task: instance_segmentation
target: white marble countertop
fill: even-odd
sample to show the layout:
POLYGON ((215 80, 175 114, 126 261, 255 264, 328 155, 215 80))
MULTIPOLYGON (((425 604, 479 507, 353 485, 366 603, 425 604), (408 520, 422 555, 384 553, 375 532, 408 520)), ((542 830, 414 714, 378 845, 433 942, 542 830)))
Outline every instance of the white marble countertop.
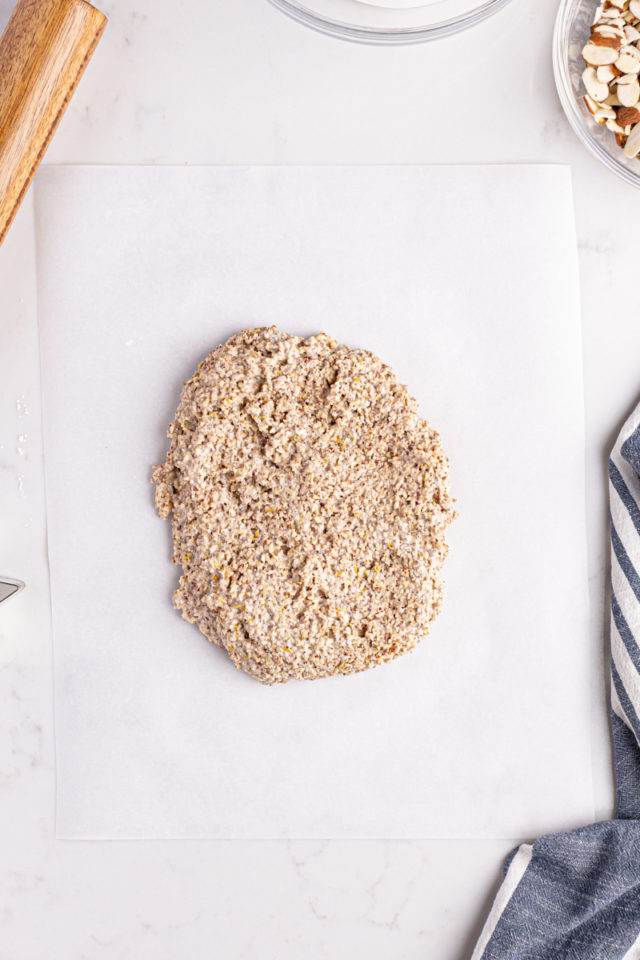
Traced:
MULTIPOLYGON (((607 727, 603 604, 607 554, 606 453, 617 427, 640 393, 640 322, 627 295, 636 272, 635 219, 640 211, 640 194, 613 177, 583 150, 564 118, 555 93, 550 62, 555 0, 519 0, 473 31, 436 44, 392 49, 353 46, 318 35, 288 20, 264 0, 155 2, 151 7, 112 0, 101 5, 111 22, 47 154, 46 163, 389 163, 552 162, 572 165, 582 284, 591 631, 583 640, 593 666, 592 736, 594 784, 598 818, 611 816, 613 795, 607 727)), ((41 473, 37 333, 34 325, 30 203, 25 203, 0 254, 1 315, 0 394, 0 571, 26 579, 30 588, 1 609, 0 624, 0 960, 131 958, 220 957, 226 960, 340 960, 360 951, 375 960, 466 960, 499 880, 500 860, 519 838, 481 842, 62 842, 53 840, 54 764, 45 526, 41 473)), ((0 26, 6 21, 13 2, 0 0, 0 26)))

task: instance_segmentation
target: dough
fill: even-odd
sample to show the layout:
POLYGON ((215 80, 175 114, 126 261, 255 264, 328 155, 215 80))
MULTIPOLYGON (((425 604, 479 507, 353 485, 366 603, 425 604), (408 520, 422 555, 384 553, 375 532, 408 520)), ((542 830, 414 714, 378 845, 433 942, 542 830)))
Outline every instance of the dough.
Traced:
POLYGON ((184 570, 174 597, 174 606, 210 640, 226 650, 236 666, 265 684, 357 672, 390 660, 414 649, 441 608, 442 586, 439 575, 447 551, 445 533, 455 514, 448 484, 448 463, 436 432, 418 416, 417 404, 389 367, 367 350, 347 348, 323 333, 304 340, 272 328, 247 329, 216 348, 184 385, 175 419, 169 428, 170 448, 165 463, 154 470, 157 509, 162 517, 172 516, 174 560, 184 570))

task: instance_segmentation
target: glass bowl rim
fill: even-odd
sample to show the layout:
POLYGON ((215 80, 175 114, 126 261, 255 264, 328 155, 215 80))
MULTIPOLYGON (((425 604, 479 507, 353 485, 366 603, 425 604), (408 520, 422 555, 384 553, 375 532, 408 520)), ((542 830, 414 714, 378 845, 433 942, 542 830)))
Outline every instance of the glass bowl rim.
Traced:
POLYGON ((575 95, 571 87, 567 66, 568 55, 567 51, 566 34, 571 22, 570 13, 577 0, 561 0, 555 22, 553 38, 553 67, 555 82, 559 98, 565 114, 572 128, 584 146, 612 172, 636 188, 640 188, 640 161, 638 161, 638 173, 636 174, 613 156, 600 141, 595 138, 579 108, 575 95))
POLYGON ((271 4, 295 20, 327 35, 354 42, 384 45, 389 44, 407 44, 428 41, 455 34, 483 21, 507 5, 511 0, 485 0, 466 13, 432 24, 423 26, 390 28, 357 26, 335 19, 322 16, 311 10, 298 0, 268 0, 271 4))

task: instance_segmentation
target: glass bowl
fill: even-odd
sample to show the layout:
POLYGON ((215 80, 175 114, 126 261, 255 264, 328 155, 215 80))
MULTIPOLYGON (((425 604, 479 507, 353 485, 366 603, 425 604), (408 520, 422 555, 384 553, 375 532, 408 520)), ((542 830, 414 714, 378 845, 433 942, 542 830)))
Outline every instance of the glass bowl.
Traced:
POLYGON ((598 125, 589 112, 583 99, 585 92, 581 76, 586 67, 581 52, 589 36, 592 23, 599 5, 597 0, 561 0, 556 21, 553 44, 553 62, 555 79, 559 97, 568 120, 581 141, 607 168, 629 183, 640 188, 640 160, 626 157, 623 151, 616 142, 614 134, 603 125, 598 125))
POLYGON ((409 0, 387 0, 389 7, 384 6, 385 0, 303 0, 269 0, 272 4, 297 21, 331 36, 358 42, 386 45, 393 44, 405 44, 436 39, 461 31, 485 19, 505 6, 510 0, 409 0))

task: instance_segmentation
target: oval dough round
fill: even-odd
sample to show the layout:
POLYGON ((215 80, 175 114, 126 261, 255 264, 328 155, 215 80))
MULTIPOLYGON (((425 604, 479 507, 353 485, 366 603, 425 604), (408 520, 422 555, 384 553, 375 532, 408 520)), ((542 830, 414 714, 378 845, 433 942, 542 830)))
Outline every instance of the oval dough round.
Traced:
POLYGON ((170 448, 165 463, 153 471, 159 515, 172 517, 174 560, 183 570, 173 603, 209 640, 226 649, 236 666, 266 684, 356 672, 383 663, 414 649, 439 611, 443 589, 439 575, 447 550, 444 533, 455 515, 448 485, 448 463, 436 432, 418 415, 417 404, 389 367, 367 350, 347 348, 323 333, 304 340, 272 328, 247 329, 213 350, 183 387, 175 419, 169 428, 170 448))

